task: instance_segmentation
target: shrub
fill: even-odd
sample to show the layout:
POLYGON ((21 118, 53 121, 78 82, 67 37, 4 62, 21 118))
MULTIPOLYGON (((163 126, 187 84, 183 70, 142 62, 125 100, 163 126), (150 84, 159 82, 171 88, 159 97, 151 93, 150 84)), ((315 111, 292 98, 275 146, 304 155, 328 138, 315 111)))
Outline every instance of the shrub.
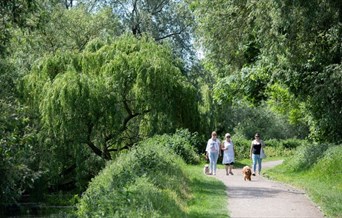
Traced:
POLYGON ((283 147, 286 148, 290 149, 294 149, 304 144, 307 144, 308 142, 307 140, 297 139, 289 139, 281 141, 283 147))
MULTIPOLYGON (((341 160, 342 154, 342 146, 333 146, 329 148, 324 152, 324 156, 316 163, 312 169, 313 176, 317 175, 321 179, 326 179, 327 181, 331 180, 342 181, 342 174, 338 172, 342 167, 342 158, 341 160)), ((341 191, 342 189, 342 185, 339 187, 341 191)))
POLYGON ((88 188, 82 197, 78 206, 78 215, 82 217, 179 217, 184 217, 183 206, 183 202, 187 195, 187 180, 181 168, 184 163, 181 158, 177 155, 167 146, 160 146, 159 141, 152 138, 141 143, 129 152, 121 155, 114 161, 109 164, 100 174, 91 181, 88 188))
POLYGON ((322 157, 323 157, 324 153, 329 147, 331 145, 327 144, 309 143, 308 144, 304 144, 296 149, 296 150, 293 156, 285 161, 286 167, 290 169, 288 170, 295 171, 303 171, 309 169, 322 157))
POLYGON ((306 140, 296 139, 291 139, 281 140, 275 139, 265 140, 266 147, 265 150, 268 156, 270 157, 274 156, 274 157, 278 156, 286 157, 294 154, 295 153, 295 149, 301 145, 308 143, 306 140))
POLYGON ((235 159, 242 159, 249 158, 250 152, 250 147, 251 141, 247 139, 242 136, 238 135, 233 135, 232 138, 234 144, 235 154, 235 159))
POLYGON ((269 147, 280 148, 282 147, 282 140, 274 139, 268 139, 270 140, 265 140, 265 144, 269 147))
POLYGON ((156 136, 150 139, 146 139, 146 143, 157 143, 159 147, 160 146, 165 146, 170 148, 186 162, 186 163, 191 164, 197 164, 200 162, 200 158, 197 152, 197 150, 192 144, 194 141, 195 136, 191 134, 188 130, 177 130, 177 131, 173 136, 165 134, 160 136, 156 136))

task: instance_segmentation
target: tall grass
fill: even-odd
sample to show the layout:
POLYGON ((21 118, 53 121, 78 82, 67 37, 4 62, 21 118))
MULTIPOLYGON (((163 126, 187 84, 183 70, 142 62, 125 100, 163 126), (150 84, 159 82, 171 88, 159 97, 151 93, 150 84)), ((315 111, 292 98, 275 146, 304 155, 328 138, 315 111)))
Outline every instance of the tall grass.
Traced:
POLYGON ((329 217, 342 217, 342 175, 341 171, 342 165, 342 146, 323 144, 311 144, 309 145, 304 145, 298 148, 294 156, 285 160, 283 165, 277 167, 269 170, 266 173, 269 177, 290 183, 305 190, 315 203, 319 205, 323 210, 324 213, 329 217))

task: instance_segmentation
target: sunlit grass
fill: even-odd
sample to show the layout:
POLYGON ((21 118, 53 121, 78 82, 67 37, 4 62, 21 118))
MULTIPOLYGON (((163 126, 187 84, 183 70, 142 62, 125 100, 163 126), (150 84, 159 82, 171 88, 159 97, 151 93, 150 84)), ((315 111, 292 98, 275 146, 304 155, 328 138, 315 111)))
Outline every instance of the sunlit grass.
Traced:
POLYGON ((190 181, 189 183, 192 196, 191 200, 188 203, 188 208, 187 212, 189 218, 209 218, 213 217, 218 218, 224 218, 228 217, 228 209, 227 207, 228 199, 225 185, 220 181, 212 177, 206 176, 203 173, 203 165, 199 165, 193 166, 189 165, 186 167, 186 171, 190 176, 190 181))
POLYGON ((266 170, 265 175, 273 179, 287 183, 302 189, 306 192, 313 202, 319 206, 327 217, 333 217, 338 218, 342 217, 342 175, 340 171, 342 164, 341 155, 342 151, 342 147, 337 146, 328 150, 322 158, 308 169, 294 171, 291 164, 287 164, 281 165, 272 169, 266 170))

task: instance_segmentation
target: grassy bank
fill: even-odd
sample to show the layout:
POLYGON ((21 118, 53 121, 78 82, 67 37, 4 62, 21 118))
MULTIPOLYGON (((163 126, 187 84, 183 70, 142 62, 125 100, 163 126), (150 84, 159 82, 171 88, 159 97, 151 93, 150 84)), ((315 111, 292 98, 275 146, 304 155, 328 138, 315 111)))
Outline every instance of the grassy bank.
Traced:
POLYGON ((187 165, 185 170, 189 176, 190 181, 189 184, 192 196, 190 201, 188 201, 188 208, 187 213, 189 218, 209 218, 213 217, 220 218, 224 218, 228 217, 227 200, 228 200, 226 191, 225 193, 226 188, 224 184, 218 180, 212 177, 205 176, 203 173, 203 165, 187 165))
POLYGON ((331 217, 338 218, 342 217, 342 174, 340 170, 342 167, 342 162, 341 158, 342 154, 342 146, 322 145, 311 145, 310 147, 306 146, 299 148, 293 157, 289 158, 284 161, 284 164, 269 170, 267 170, 265 175, 269 177, 295 186, 305 190, 309 196, 323 211, 326 216, 331 217))

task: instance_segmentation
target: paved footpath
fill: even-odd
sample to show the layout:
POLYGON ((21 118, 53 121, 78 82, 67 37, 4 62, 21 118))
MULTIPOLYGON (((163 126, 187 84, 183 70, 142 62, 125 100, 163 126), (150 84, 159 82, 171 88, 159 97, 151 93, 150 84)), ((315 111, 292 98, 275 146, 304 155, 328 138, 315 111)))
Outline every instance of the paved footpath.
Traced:
MULTIPOLYGON (((248 218, 252 217, 271 218, 323 218, 324 216, 317 206, 314 205, 308 198, 303 191, 299 190, 287 185, 269 180, 261 176, 252 176, 252 181, 244 181, 242 174, 241 169, 234 169, 233 171, 234 175, 227 176, 224 169, 219 169, 217 173, 216 178, 222 181, 227 186, 228 200, 228 208, 231 218, 248 218)), ((263 163, 263 168, 272 167, 279 164, 283 161, 271 161, 263 163)))

